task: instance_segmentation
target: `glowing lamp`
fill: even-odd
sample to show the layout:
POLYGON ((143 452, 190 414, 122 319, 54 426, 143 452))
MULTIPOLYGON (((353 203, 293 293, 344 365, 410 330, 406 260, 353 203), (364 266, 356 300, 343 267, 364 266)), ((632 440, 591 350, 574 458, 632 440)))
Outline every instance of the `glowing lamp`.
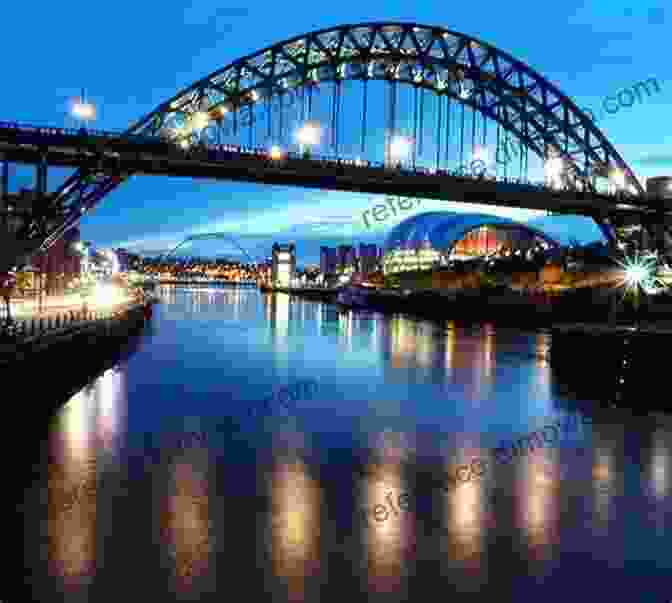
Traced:
POLYGON ((390 147, 390 154, 393 159, 400 159, 408 156, 411 148, 411 142, 408 138, 402 137, 395 137, 392 141, 390 147))
POLYGON ((309 145, 316 144, 319 142, 320 130, 318 124, 306 123, 297 133, 297 139, 300 144, 309 145))

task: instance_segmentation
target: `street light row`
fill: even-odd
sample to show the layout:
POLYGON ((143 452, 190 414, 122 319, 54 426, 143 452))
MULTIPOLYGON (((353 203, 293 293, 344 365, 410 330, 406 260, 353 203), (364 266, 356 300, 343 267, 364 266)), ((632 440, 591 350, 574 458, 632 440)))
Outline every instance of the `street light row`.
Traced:
MULTIPOLYGON (((562 188, 562 178, 565 173, 565 164, 561 156, 551 156, 546 159, 544 166, 547 180, 551 187, 562 188)), ((303 155, 306 146, 313 146, 319 144, 321 133, 321 129, 318 123, 308 121, 296 133, 296 139, 300 146, 300 151, 303 155)), ((184 126, 173 130, 173 134, 178 140, 183 135, 189 135, 195 130, 203 130, 208 126, 210 119, 210 114, 203 111, 198 111, 191 114, 184 126)), ((409 157, 415 143, 414 139, 404 136, 395 136, 390 142, 390 157, 392 161, 400 161, 409 157)), ((82 97, 73 104, 72 115, 84 121, 95 119, 96 111, 94 104, 84 101, 84 91, 82 91, 82 97)), ((617 192, 626 190, 626 178, 623 170, 615 169, 609 173, 609 180, 617 192)), ((471 160, 481 162, 486 166, 489 162, 489 153, 488 148, 482 145, 476 145, 471 160)), ((270 150, 270 158, 278 160, 284 158, 284 153, 280 146, 273 145, 270 150)), ((218 109, 220 116, 224 116, 228 111, 227 106, 221 105, 218 109)), ((189 139, 181 139, 179 145, 186 150, 189 146, 189 139)), ((258 99, 257 91, 252 91, 251 97, 254 102, 258 99)))

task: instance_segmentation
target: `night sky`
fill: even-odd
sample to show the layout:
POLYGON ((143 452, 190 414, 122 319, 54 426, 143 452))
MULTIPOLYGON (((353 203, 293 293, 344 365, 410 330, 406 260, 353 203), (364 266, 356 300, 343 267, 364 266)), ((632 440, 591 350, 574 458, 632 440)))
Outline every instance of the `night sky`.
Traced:
MULTIPOLYGON (((593 110, 598 126, 640 178, 672 173, 669 103, 672 98, 672 84, 669 80, 669 30, 672 12, 664 3, 628 3, 621 1, 566 2, 458 3, 341 0, 336 3, 257 3, 248 7, 212 2, 191 3, 178 0, 160 3, 119 0, 108 3, 76 1, 64 2, 5 2, 1 14, 4 94, 0 95, 0 119, 36 124, 75 125, 68 113, 70 102, 84 86, 98 110, 95 128, 122 130, 191 83, 251 52, 310 31, 344 24, 377 21, 401 21, 440 26, 474 36, 515 56, 545 76, 581 107, 593 110), (608 115, 601 109, 605 98, 648 78, 658 79, 660 92, 608 115)), ((320 244, 382 242, 391 227, 414 212, 407 212, 367 232, 360 215, 376 203, 375 196, 248 184, 139 176, 122 184, 82 221, 82 238, 102 247, 119 246, 143 252, 170 249, 187 235, 221 230, 232 233, 253 256, 269 255, 272 242, 296 242, 299 262, 318 262, 320 244)), ((598 229, 587 219, 555 218, 547 231, 566 241, 571 235, 584 242, 601 239, 598 229)), ((435 210, 484 211, 521 220, 538 219, 541 213, 423 201, 415 212, 435 210)), ((223 241, 194 244, 189 253, 239 255, 235 247, 223 241)), ((27 168, 16 169, 14 186, 30 186, 31 173, 27 168)), ((55 188, 64 174, 53 171, 49 188, 55 188)))

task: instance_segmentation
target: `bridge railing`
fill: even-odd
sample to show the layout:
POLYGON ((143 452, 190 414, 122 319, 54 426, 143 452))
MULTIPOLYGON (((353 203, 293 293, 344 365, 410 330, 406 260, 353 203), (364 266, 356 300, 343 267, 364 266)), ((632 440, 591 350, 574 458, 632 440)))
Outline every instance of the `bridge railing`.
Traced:
MULTIPOLYGON (((183 148, 170 141, 154 136, 143 134, 127 134, 121 131, 113 131, 84 128, 59 128, 0 121, 0 129, 11 130, 45 136, 63 137, 68 136, 79 137, 100 137, 109 139, 135 141, 139 143, 161 143, 178 153, 189 156, 218 160, 239 157, 253 157, 266 161, 270 165, 281 167, 289 162, 300 161, 318 162, 339 166, 345 169, 379 169, 389 173, 457 178, 472 182, 482 181, 503 183, 538 191, 569 191, 586 190, 581 180, 577 180, 575 185, 568 185, 560 189, 551 188, 543 182, 530 180, 526 178, 508 178, 482 172, 473 174, 473 163, 456 169, 440 169, 355 159, 348 159, 332 155, 322 155, 312 154, 305 156, 298 152, 286 151, 280 159, 272 158, 270 150, 266 148, 223 144, 208 144, 201 141, 183 148)), ((594 195, 612 199, 634 197, 628 193, 599 192, 594 195)))
MULTIPOLYGON (((522 186, 535 191, 555 191, 559 192, 581 190, 580 187, 566 186, 562 188, 551 188, 544 182, 530 180, 526 178, 510 178, 484 173, 475 174, 467 172, 463 167, 456 169, 429 168, 355 159, 347 159, 331 155, 322 155, 312 154, 306 158, 299 152, 286 151, 280 159, 272 158, 270 151, 264 148, 256 148, 240 147, 236 145, 208 145, 201 144, 179 150, 184 154, 198 156, 214 160, 238 157, 255 156, 269 165, 282 166, 289 161, 307 161, 322 163, 347 169, 378 169, 389 173, 443 177, 450 177, 472 182, 486 181, 513 185, 518 187, 522 186)), ((601 192, 594 195, 612 198, 624 197, 624 193, 615 193, 601 192)))
POLYGON ((17 122, 12 122, 0 121, 0 129, 13 130, 47 136, 96 136, 108 138, 117 138, 124 137, 155 141, 156 138, 141 134, 128 134, 123 131, 103 130, 88 128, 64 128, 49 126, 40 126, 29 124, 24 124, 17 122))

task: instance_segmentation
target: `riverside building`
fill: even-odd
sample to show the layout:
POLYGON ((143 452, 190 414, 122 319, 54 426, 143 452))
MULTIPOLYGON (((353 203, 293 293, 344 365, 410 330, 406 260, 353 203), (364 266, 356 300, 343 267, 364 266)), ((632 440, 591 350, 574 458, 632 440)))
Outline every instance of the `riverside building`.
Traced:
POLYGON ((559 246, 559 243, 541 231, 505 218, 481 214, 456 214, 449 212, 428 212, 413 216, 395 226, 388 236, 384 247, 383 268, 385 274, 412 271, 429 270, 443 266, 447 266, 449 261, 470 259, 500 252, 515 253, 519 251, 523 253, 538 246, 544 249, 559 246))
POLYGON ((289 287, 296 274, 296 261, 295 248, 294 244, 282 245, 274 243, 272 250, 272 282, 274 286, 285 287, 289 287))

